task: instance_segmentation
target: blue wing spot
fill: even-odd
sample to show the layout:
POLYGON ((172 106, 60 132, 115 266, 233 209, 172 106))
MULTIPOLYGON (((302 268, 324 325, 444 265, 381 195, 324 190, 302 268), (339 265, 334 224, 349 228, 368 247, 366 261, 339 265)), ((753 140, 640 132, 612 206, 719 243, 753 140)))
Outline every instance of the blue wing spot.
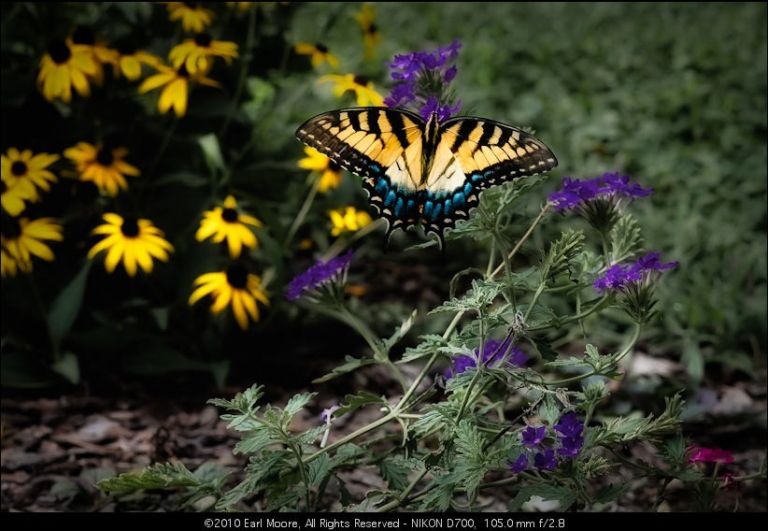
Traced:
POLYGON ((453 202, 456 208, 460 208, 464 206, 465 202, 465 194, 462 192, 458 192, 454 194, 453 198, 453 202))
POLYGON ((380 173, 382 168, 378 164, 374 163, 371 163, 370 166, 369 166, 372 171, 376 173, 380 173))
POLYGON ((466 183, 464 187, 464 194, 465 196, 469 196, 472 192, 473 188, 472 184, 468 183, 466 183))
POLYGON ((404 202, 403 198, 398 198, 396 204, 394 211, 395 216, 399 217, 402 215, 402 211, 404 206, 404 202))
POLYGON ((477 173, 475 173, 470 175, 471 180, 474 182, 480 181, 483 178, 481 174, 477 173))
POLYGON ((493 173, 493 171, 490 171, 490 170, 483 173, 483 176, 487 178, 491 176, 493 173))
POLYGON ((397 198, 397 196, 395 192, 390 190, 386 197, 384 203, 385 206, 389 206, 393 203, 394 203, 397 198))
POLYGON ((406 212, 410 214, 412 212, 415 210, 416 204, 414 200, 410 199, 407 201, 406 212))
POLYGON ((384 192, 385 194, 388 189, 388 185, 386 181, 387 180, 382 179, 377 182, 375 186, 375 190, 383 194, 384 192))
POLYGON ((434 206, 433 202, 428 200, 429 201, 426 201, 423 209, 423 213, 425 217, 431 217, 431 213, 434 206))
POLYGON ((435 207, 431 217, 433 220, 437 220, 440 216, 441 211, 442 207, 442 204, 437 204, 435 207))
POLYGON ((445 215, 450 215, 453 209, 453 205, 451 199, 447 199, 444 203, 444 211, 445 215))

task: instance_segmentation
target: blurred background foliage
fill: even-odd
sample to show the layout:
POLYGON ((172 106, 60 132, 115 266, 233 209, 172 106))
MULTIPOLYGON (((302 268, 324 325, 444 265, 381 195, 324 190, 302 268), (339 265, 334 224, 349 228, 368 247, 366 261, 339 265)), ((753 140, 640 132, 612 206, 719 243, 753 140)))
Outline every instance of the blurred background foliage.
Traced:
MULTIPOLYGON (((210 30, 215 38, 239 43, 240 55, 230 66, 218 61, 210 74, 223 88, 195 87, 184 118, 157 114, 155 94, 138 95, 136 83, 110 77, 87 98, 75 96, 70 104, 49 103, 35 87, 38 64, 51 38, 64 38, 80 25, 90 26, 105 44, 126 40, 163 58, 183 37, 178 23, 171 22, 163 4, 106 2, 54 4, 8 3, 2 5, 2 146, 58 153, 78 142, 105 139, 130 150, 127 160, 143 171, 117 199, 106 198, 76 179, 65 159, 53 165, 59 181, 41 203, 30 205, 24 215, 58 217, 64 225, 64 242, 54 244, 55 262, 35 262, 33 274, 2 278, 2 386, 29 388, 85 382, 95 385, 159 376, 164 383, 198 377, 218 384, 284 378, 300 388, 325 371, 319 368, 361 348, 352 335, 322 317, 309 314, 284 300, 284 285, 333 243, 327 211, 349 205, 366 208, 358 178, 346 174, 340 188, 318 196, 296 238, 285 240, 311 185, 306 171, 296 166, 304 151, 293 135, 298 125, 316 113, 355 103, 349 95, 340 100, 320 78, 307 59, 292 52, 296 42, 324 43, 340 60, 339 72, 368 75, 382 95, 388 88, 385 61, 396 54, 461 40, 456 87, 466 113, 532 128, 555 152, 561 164, 513 213, 522 232, 563 175, 589 179, 605 171, 623 171, 656 193, 632 207, 644 229, 646 247, 682 264, 658 289, 663 316, 645 336, 651 353, 684 362, 687 383, 695 387, 709 374, 738 371, 750 378, 765 366, 766 335, 766 4, 568 4, 374 3, 381 42, 373 59, 366 60, 360 30, 354 18, 362 4, 256 3, 243 11, 220 4, 210 6, 215 16, 210 30), (224 267, 229 259, 221 248, 193 237, 203 213, 230 193, 265 224, 251 260, 266 283, 271 302, 260 321, 242 333, 228 314, 212 317, 204 305, 187 305, 195 276, 224 267), (106 274, 100 260, 90 268, 85 256, 102 211, 138 213, 162 229, 177 251, 150 275, 106 274), (246 46, 250 21, 254 24, 251 50, 246 46)), ((385 336, 415 308, 426 311, 447 296, 452 274, 484 263, 488 242, 450 241, 444 257, 433 247, 410 249, 422 236, 400 233, 386 249, 381 230, 361 238, 351 279, 361 287, 354 307, 385 336)), ((516 259, 518 268, 539 259, 538 250, 564 227, 582 222, 554 215, 516 259)), ((624 325, 617 313, 615 324, 603 321, 590 331, 608 343, 618 341, 624 325)), ((413 329, 420 334, 440 325, 429 320, 413 329)))

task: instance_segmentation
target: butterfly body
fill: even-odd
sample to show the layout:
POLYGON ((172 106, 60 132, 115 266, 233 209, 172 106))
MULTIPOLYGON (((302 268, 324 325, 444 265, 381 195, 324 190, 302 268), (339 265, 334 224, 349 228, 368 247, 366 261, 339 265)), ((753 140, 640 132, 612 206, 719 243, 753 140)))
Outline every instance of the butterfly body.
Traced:
POLYGON ((343 109, 324 113, 307 120, 297 131, 297 137, 306 144, 319 150, 345 169, 362 177, 371 204, 388 223, 388 232, 423 223, 427 232, 435 234, 442 245, 444 231, 455 226, 456 221, 468 218, 470 210, 477 205, 480 195, 485 189, 512 179, 548 171, 558 164, 549 148, 529 134, 519 129, 494 121, 471 117, 456 117, 440 123, 435 113, 425 123, 419 115, 406 110, 381 107, 343 109))

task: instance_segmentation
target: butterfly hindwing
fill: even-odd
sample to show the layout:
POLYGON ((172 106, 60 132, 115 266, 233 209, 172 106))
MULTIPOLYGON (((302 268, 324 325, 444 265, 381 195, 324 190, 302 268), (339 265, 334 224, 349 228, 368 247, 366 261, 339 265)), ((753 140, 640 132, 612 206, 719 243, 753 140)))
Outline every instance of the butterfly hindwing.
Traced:
POLYGON ((298 129, 297 136, 301 141, 323 153, 340 166, 361 177, 371 205, 388 221, 388 233, 399 227, 405 228, 418 223, 422 193, 417 190, 421 176, 424 123, 418 115, 402 110, 375 107, 342 109, 321 114, 310 119, 298 129))

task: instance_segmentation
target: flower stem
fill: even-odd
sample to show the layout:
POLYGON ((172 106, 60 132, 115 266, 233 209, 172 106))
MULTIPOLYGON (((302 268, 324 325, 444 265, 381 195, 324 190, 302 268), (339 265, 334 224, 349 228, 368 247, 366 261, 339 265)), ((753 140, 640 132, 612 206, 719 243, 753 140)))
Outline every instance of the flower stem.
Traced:
POLYGON ((421 479, 428 473, 428 470, 425 466, 425 469, 415 477, 403 491, 391 502, 376 509, 376 512, 388 512, 400 506, 406 499, 421 479))
POLYGON ((292 442, 289 446, 293 452, 296 458, 300 474, 303 482, 305 486, 305 500, 306 510, 309 511, 311 510, 311 492, 310 487, 305 468, 305 464, 302 460, 300 450, 292 442))
POLYGON ((297 215, 289 229, 283 244, 283 248, 287 249, 296 233, 306 217, 318 192, 319 186, 319 179, 314 182, 297 215))
MULTIPOLYGON (((522 246, 525 241, 530 237, 533 231, 543 218, 549 208, 549 202, 543 206, 539 213, 527 230, 507 256, 505 260, 509 261, 513 258, 522 246)), ((495 268, 489 277, 489 279, 493 279, 497 275, 505 268, 505 262, 504 261, 495 268)))
POLYGON ((237 109, 240 98, 244 89, 248 71, 248 66, 252 57, 252 50, 255 40, 256 14, 259 9, 253 8, 249 10, 247 32, 244 52, 240 59, 241 65, 239 77, 231 106, 217 135, 221 141, 227 131, 237 109))
POLYGON ((383 222, 380 218, 374 221, 375 222, 370 223, 347 238, 339 238, 327 249, 321 258, 322 261, 327 261, 337 256, 347 247, 355 241, 378 229, 383 222))
POLYGON ((179 119, 174 115, 162 138, 160 145, 157 152, 148 169, 140 195, 142 199, 146 191, 150 188, 152 179, 156 169, 171 141, 179 123, 179 119))

